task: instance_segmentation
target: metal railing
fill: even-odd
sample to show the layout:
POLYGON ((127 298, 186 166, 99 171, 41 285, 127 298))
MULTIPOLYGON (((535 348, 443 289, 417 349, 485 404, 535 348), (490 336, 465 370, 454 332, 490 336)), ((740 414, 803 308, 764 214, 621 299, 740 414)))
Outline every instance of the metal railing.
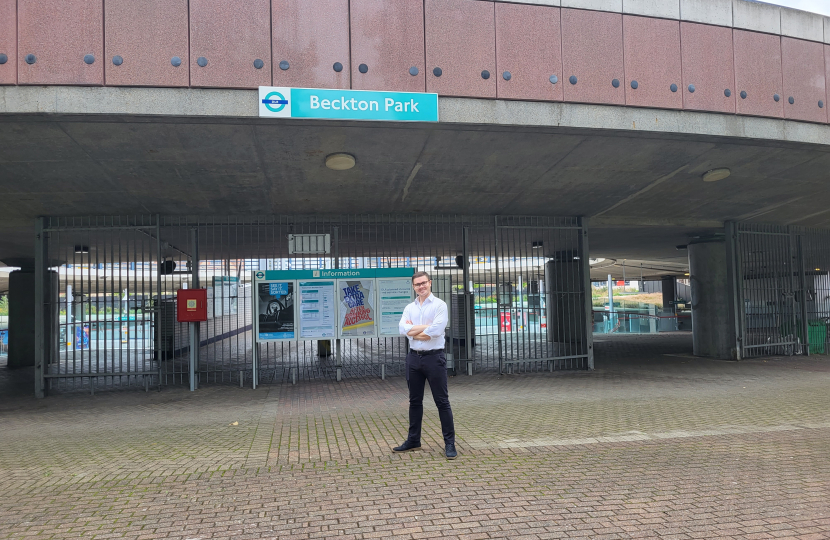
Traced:
POLYGON ((825 353, 830 340, 827 330, 830 319, 830 231, 826 230, 753 223, 737 223, 736 266, 738 270, 737 304, 741 356, 745 358, 762 356, 825 353))
MULTIPOLYGON (((452 369, 469 373, 474 370, 521 371, 592 368, 593 359, 589 317, 587 229, 580 217, 368 215, 310 216, 282 215, 263 217, 186 217, 152 216, 42 218, 37 225, 39 304, 43 324, 38 337, 38 391, 180 384, 188 383, 190 343, 198 339, 197 384, 244 383, 252 379, 253 337, 250 292, 252 272, 259 270, 414 267, 432 274, 433 292, 447 302, 450 312, 446 348, 452 369), (198 335, 191 336, 188 325, 176 322, 176 291, 182 287, 209 288, 209 321, 198 326, 198 335), (302 234, 331 234, 331 253, 302 257, 289 253, 287 236, 302 234)), ((358 377, 402 374, 407 344, 405 338, 364 338, 330 342, 309 341, 259 344, 259 381, 263 383, 319 377, 358 377)))

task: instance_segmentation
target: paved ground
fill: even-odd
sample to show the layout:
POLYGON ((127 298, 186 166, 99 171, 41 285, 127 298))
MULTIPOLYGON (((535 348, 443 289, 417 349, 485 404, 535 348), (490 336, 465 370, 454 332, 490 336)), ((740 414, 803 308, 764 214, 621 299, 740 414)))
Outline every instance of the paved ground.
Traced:
POLYGON ((428 405, 423 451, 393 456, 388 447, 401 442, 406 429, 405 383, 401 378, 318 381, 264 386, 256 391, 227 386, 206 387, 193 394, 181 389, 59 395, 41 401, 9 390, 23 375, 5 373, 0 382, 0 538, 387 538, 747 538, 830 539, 830 357, 768 359, 737 363, 693 359, 689 334, 674 335, 598 337, 596 371, 497 376, 493 374, 453 377, 450 392, 457 423, 460 458, 450 462, 442 457, 437 413, 428 405))

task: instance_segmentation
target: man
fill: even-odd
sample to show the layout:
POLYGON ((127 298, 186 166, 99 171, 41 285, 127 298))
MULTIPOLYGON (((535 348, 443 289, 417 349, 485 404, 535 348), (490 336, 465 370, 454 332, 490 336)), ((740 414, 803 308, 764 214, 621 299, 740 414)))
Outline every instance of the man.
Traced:
POLYGON ((426 272, 420 271, 413 274, 412 282, 417 298, 405 308, 399 326, 400 333, 407 335, 410 345, 410 350, 406 358, 406 372, 409 389, 409 410, 410 426, 407 440, 401 445, 392 449, 396 452, 404 452, 420 448, 423 409, 424 383, 428 381, 439 413, 445 446, 446 459, 456 459, 454 421, 448 397, 448 384, 444 346, 444 334, 448 321, 448 312, 446 303, 431 294, 431 279, 426 272))

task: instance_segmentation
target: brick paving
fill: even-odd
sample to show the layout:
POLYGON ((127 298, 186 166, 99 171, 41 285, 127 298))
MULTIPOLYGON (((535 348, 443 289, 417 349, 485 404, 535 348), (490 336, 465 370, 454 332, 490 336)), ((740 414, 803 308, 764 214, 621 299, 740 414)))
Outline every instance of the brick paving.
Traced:
POLYGON ((407 423, 405 383, 401 377, 306 381, 262 386, 257 389, 207 385, 193 394, 182 388, 65 394, 38 400, 14 388, 25 377, 19 372, 0 373, 0 538, 132 538, 136 539, 281 538, 495 538, 830 539, 830 357, 774 358, 733 363, 693 358, 688 333, 651 336, 597 336, 597 371, 501 375, 486 373, 451 378, 450 391, 458 432, 459 460, 443 459, 439 421, 431 403, 426 407, 424 451, 393 455, 388 448, 401 442, 407 423))

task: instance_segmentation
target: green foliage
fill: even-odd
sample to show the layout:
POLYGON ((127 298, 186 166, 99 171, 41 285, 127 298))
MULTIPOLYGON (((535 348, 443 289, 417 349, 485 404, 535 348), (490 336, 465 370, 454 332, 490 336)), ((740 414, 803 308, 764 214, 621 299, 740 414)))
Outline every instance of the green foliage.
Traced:
POLYGON ((0 316, 8 316, 9 314, 9 310, 8 295, 3 295, 5 296, 0 297, 0 316))

